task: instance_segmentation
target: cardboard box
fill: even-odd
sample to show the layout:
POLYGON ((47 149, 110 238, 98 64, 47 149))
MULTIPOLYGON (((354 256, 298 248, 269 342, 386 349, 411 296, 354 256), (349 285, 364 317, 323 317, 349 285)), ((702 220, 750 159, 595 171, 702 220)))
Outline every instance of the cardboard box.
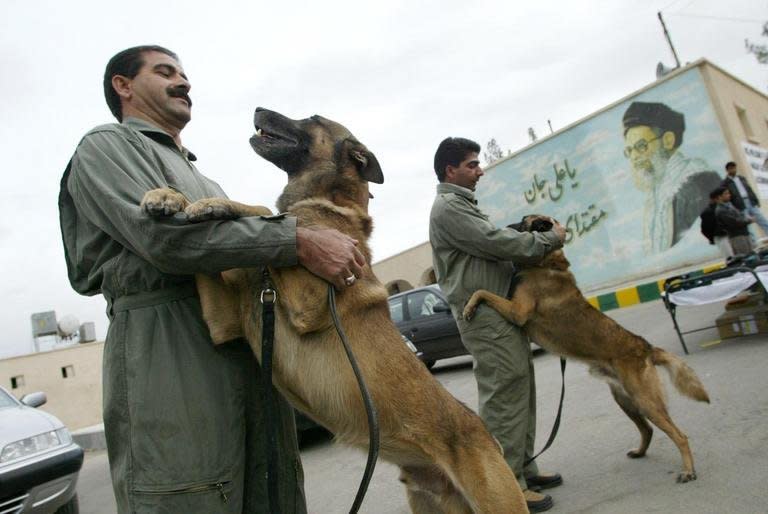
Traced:
POLYGON ((736 310, 727 310, 716 319, 716 323, 719 334, 722 339, 761 333, 768 333, 768 306, 764 305, 736 310))
POLYGON ((760 306, 764 304, 764 295, 762 290, 755 292, 745 292, 738 295, 727 302, 725 306, 725 310, 737 310, 760 306))

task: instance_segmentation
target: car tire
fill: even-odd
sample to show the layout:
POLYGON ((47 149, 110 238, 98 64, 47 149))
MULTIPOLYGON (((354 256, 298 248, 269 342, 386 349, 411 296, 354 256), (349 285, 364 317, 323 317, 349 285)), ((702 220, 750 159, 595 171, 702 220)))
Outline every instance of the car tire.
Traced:
POLYGON ((54 514, 79 514, 79 502, 76 494, 68 503, 60 507, 54 514))
POLYGON ((428 370, 431 370, 434 366, 436 362, 435 360, 427 360, 422 362, 424 363, 424 364, 428 370))

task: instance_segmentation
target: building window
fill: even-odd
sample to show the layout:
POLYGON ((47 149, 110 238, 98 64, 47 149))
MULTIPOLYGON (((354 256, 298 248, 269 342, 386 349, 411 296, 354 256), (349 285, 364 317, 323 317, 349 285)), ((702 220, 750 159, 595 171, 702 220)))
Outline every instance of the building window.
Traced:
POLYGON ((62 376, 63 378, 67 378, 74 377, 75 374, 73 365, 68 365, 61 368, 62 376))
POLYGON ((736 112, 745 135, 746 139, 752 142, 756 142, 755 139, 754 132, 750 124, 747 112, 744 108, 735 104, 736 112))
POLYGON ((11 388, 13 389, 17 389, 22 387, 25 385, 24 376, 21 375, 17 376, 11 377, 11 388))

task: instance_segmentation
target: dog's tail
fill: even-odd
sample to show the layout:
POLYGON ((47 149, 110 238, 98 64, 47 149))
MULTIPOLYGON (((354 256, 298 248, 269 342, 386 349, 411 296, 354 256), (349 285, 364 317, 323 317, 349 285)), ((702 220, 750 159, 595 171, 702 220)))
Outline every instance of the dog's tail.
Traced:
POLYGON ((651 357, 653 364, 665 367, 669 374, 676 389, 683 395, 695 400, 709 403, 710 401, 708 394, 700 380, 693 370, 681 359, 675 355, 660 348, 654 346, 651 357))

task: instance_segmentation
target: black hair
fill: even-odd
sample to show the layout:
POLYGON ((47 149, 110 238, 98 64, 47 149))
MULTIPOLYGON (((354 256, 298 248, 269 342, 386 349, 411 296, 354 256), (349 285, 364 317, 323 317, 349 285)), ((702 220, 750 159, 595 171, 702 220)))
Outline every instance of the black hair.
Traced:
POLYGON ((725 186, 720 186, 711 191, 708 197, 712 200, 714 200, 720 197, 724 192, 728 190, 725 186))
POLYGON ((622 121, 624 129, 624 137, 630 128, 638 126, 644 126, 660 129, 660 133, 656 133, 657 137, 669 131, 673 133, 675 137, 674 149, 678 148, 683 142, 683 134, 685 130, 685 122, 683 114, 673 110, 663 103, 653 102, 633 102, 624 114, 622 121))
POLYGON ((727 170, 733 167, 736 167, 736 163, 734 161, 730 161, 725 164, 725 169, 727 170))
POLYGON ((163 53, 178 61, 179 59, 175 53, 163 47, 155 45, 144 45, 129 48, 118 53, 111 58, 108 63, 105 70, 103 82, 104 93, 107 104, 112 114, 116 117, 118 121, 122 122, 122 111, 121 100, 119 96, 112 86, 112 78, 117 75, 122 75, 132 80, 139 72, 144 63, 143 54, 151 51, 163 53))
POLYGON ((444 183, 446 168, 448 166, 459 166, 469 153, 479 153, 481 148, 479 144, 471 140, 458 137, 448 137, 441 142, 438 147, 434 157, 434 169, 439 181, 444 183))

